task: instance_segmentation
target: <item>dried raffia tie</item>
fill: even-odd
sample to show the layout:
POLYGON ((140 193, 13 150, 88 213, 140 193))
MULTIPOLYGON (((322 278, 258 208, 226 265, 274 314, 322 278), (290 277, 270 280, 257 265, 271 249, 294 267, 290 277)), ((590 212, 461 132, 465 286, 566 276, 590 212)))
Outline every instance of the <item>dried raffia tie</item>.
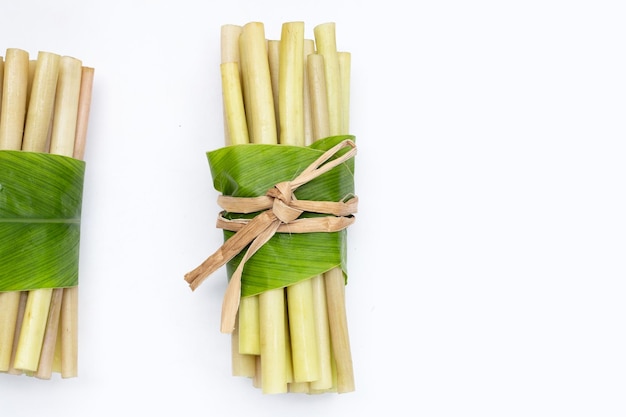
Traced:
POLYGON ((346 201, 338 202, 297 200, 293 194, 296 189, 348 160, 356 155, 356 144, 351 140, 344 140, 323 154, 293 180, 279 183, 270 189, 263 197, 243 198, 220 196, 218 202, 223 209, 228 212, 245 213, 262 212, 251 220, 227 220, 220 214, 216 227, 237 232, 199 266, 184 276, 193 291, 211 274, 228 262, 250 244, 241 261, 232 275, 227 287, 222 306, 221 329, 222 333, 230 333, 234 328, 241 295, 241 277, 245 263, 277 232, 298 233, 321 232, 335 232, 346 228, 355 221, 352 215, 357 212, 358 197, 352 197, 346 201), (321 217, 298 219, 304 211, 333 215, 321 217), (331 161, 333 156, 347 146, 351 149, 347 152, 331 161))

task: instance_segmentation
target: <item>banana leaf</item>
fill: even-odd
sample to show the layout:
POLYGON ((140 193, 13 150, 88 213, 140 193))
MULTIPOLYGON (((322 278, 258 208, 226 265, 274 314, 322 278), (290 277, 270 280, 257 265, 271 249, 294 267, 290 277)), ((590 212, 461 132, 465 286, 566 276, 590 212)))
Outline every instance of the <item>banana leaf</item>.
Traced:
POLYGON ((80 231, 80 222, 85 162, 68 157, 43 153, 16 151, 0 151, 0 291, 30 290, 40 288, 60 288, 78 285, 78 266, 80 231))
MULTIPOLYGON (((280 145, 246 144, 229 146, 207 153, 214 188, 224 195, 236 197, 251 197, 262 196, 277 183, 293 179, 326 151, 345 139, 355 139, 352 135, 330 137, 319 140, 307 147, 280 145)), ((270 289, 285 287, 302 280, 316 276, 336 267, 341 267, 347 283, 347 229, 338 232, 326 233, 277 233, 245 263, 242 278, 242 296, 254 295, 270 289)), ((320 201, 341 201, 354 194, 354 160, 351 159, 297 189, 294 193, 297 199, 320 201)), ((227 273, 230 278, 243 256, 243 251, 227 264, 227 273)), ((224 213, 226 218, 250 218, 257 214, 245 215, 234 213, 224 213)), ((230 238, 235 232, 224 231, 224 240, 230 238)), ((303 213, 301 217, 316 216, 311 213, 303 213)))

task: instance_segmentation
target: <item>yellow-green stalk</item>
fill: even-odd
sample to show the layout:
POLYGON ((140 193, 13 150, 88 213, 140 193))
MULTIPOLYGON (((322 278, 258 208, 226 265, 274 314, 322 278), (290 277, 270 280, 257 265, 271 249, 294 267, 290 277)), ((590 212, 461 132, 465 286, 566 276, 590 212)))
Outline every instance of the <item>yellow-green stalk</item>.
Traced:
MULTIPOLYGON (((282 25, 279 60, 279 84, 278 93, 279 99, 280 143, 286 145, 305 146, 304 118, 304 22, 289 22, 282 25)), ((308 382, 317 380, 319 376, 319 361, 317 339, 314 322, 313 296, 311 280, 304 280, 287 287, 287 298, 294 377, 294 382, 308 382)))
POLYGON ((13 344, 16 327, 20 297, 20 291, 13 291, 11 292, 4 292, 0 293, 0 305, 2 308, 2 315, 0 315, 0 372, 7 372, 10 368, 14 342, 13 344))
POLYGON ((278 79, 278 103, 280 130, 279 143, 296 146, 304 146, 304 58, 304 22, 289 22, 282 25, 280 45, 278 79))
POLYGON ((271 394, 286 393, 288 390, 288 382, 286 354, 286 314, 284 306, 284 293, 283 289, 263 291, 259 296, 259 311, 261 343, 262 391, 266 394, 271 394))
MULTIPOLYGON (((221 29, 221 58, 222 62, 220 67, 222 86, 223 107, 225 124, 224 129, 225 145, 232 145, 249 143, 249 137, 242 92, 240 64, 239 39, 243 27, 236 25, 224 25, 221 29)), ((247 297, 241 299, 234 329, 231 335, 231 373, 236 376, 255 377, 256 373, 256 358, 260 353, 258 309, 258 297, 247 297)))
POLYGON ((315 324, 315 315, 313 288, 311 279, 306 279, 287 287, 289 323, 294 377, 294 382, 309 382, 318 380, 320 377, 320 366, 317 336, 315 324))
MULTIPOLYGON (((242 58, 242 50, 245 46, 241 40, 241 35, 243 31, 243 27, 236 25, 223 25, 221 32, 221 54, 223 63, 232 62, 237 63, 240 82, 238 86, 234 77, 228 82, 241 91, 238 97, 231 96, 232 91, 226 92, 227 96, 235 104, 229 107, 229 112, 237 112, 227 118, 226 133, 226 144, 250 143, 250 130, 249 126, 251 115, 246 111, 249 94, 243 94, 244 89, 248 90, 248 77, 243 77, 243 68, 248 57, 247 55, 242 58)), ((243 355, 260 355, 259 304, 258 296, 241 297, 238 315, 238 337, 239 353, 243 355)), ((255 358, 255 375, 260 379, 259 367, 255 358)), ((239 360, 248 361, 248 359, 235 357, 231 360, 239 360)), ((233 76, 233 68, 224 72, 233 76)), ((250 366, 249 363, 243 366, 250 366)))
POLYGON ((52 128, 50 147, 50 153, 72 157, 74 153, 74 145, 75 141, 81 83, 82 69, 82 62, 74 57, 62 56, 60 64, 59 73, 55 103, 54 118, 52 128))
POLYGON ((319 378, 311 382, 311 390, 315 392, 320 391, 325 391, 331 389, 333 385, 332 368, 332 362, 329 321, 326 297, 325 281, 323 275, 319 275, 311 278, 311 284, 313 288, 313 299, 315 315, 315 326, 317 338, 319 361, 319 378))
POLYGON ((241 354, 239 350, 239 326, 237 321, 231 335, 231 371, 234 376, 250 377, 251 378, 255 376, 256 364, 255 359, 256 355, 241 354))
MULTIPOLYGON (((0 56, 0 98, 1 98, 2 97, 3 85, 4 76, 5 60, 4 56, 0 56)), ((1 107, 2 100, 0 99, 0 113, 2 110, 2 105, 1 107)))
POLYGON ((340 268, 335 268, 324 275, 328 307, 329 311, 333 313, 333 320, 329 320, 330 328, 332 332, 332 338, 335 344, 332 353, 333 357, 339 356, 339 360, 333 360, 333 389, 340 393, 345 393, 355 391, 355 386, 354 373, 348 328, 345 298, 345 282, 343 274, 340 268))
POLYGON ((242 26, 230 24, 226 24, 221 26, 220 43, 221 63, 235 62, 236 63, 240 63, 240 57, 239 40, 242 30, 242 26))
MULTIPOLYGON (((78 118, 80 105, 83 70, 82 62, 74 57, 63 56, 61 62, 55 107, 55 113, 51 136, 50 153, 73 157, 75 153, 75 145, 77 137, 78 118)), ((61 314, 61 377, 66 378, 76 377, 78 373, 78 286, 64 289, 61 314)))
MULTIPOLYGON (((315 41, 305 39, 304 57, 305 55, 304 76, 305 130, 305 145, 309 145, 315 141, 327 136, 321 136, 326 133, 320 126, 328 126, 327 116, 326 91, 323 64, 323 58, 319 55, 315 55, 315 41), (317 123, 313 123, 313 109, 319 110, 322 115, 315 118, 317 123), (309 81, 310 78, 316 78, 313 82, 309 81), (313 62, 309 62, 310 57, 313 62), (321 117, 323 121, 319 122, 321 117)), ((319 361, 319 378, 310 383, 310 393, 324 392, 329 390, 333 387, 332 368, 332 360, 325 288, 323 275, 318 275, 310 279, 313 289, 313 299, 315 315, 315 326, 317 338, 319 361)))
MULTIPOLYGON (((228 63, 233 63, 237 64, 238 75, 240 79, 239 84, 239 88, 241 88, 241 82, 239 66, 240 65, 239 52, 239 38, 242 28, 238 25, 223 25, 221 28, 220 40, 221 44, 220 48, 221 56, 221 64, 228 63)), ((226 103, 225 102, 223 107, 224 125, 224 141, 226 145, 231 144, 230 135, 228 124, 226 103)), ((226 92, 223 87, 223 94, 226 92)), ((220 70, 222 72, 221 67, 220 70)))
MULTIPOLYGON (((273 100, 274 104, 275 118, 277 137, 280 143, 281 132, 279 106, 279 83, 280 61, 280 50, 281 40, 267 40, 267 50, 273 100)), ((290 392, 294 384, 291 343, 290 338, 288 314, 285 314, 285 357, 287 390, 290 392)), ((287 308, 286 303, 284 308, 287 308)), ((286 296, 286 291, 284 295, 286 296)))
POLYGON ((76 377, 78 373, 78 287, 72 287, 63 290, 62 309, 60 322, 61 350, 61 374, 62 378, 69 378, 76 377))
POLYGON ((335 268, 324 274, 325 279, 329 317, 330 330, 333 350, 337 372, 337 393, 343 393, 354 391, 355 387, 351 352, 345 304, 345 283, 343 273, 340 268, 335 268))
POLYGON ((46 325, 52 293, 52 289, 38 289, 29 292, 24 316, 15 358, 15 367, 28 372, 35 372, 38 368, 42 344, 45 332, 46 325))
MULTIPOLYGON (((68 57, 59 58, 53 54, 40 53, 35 71, 31 93, 31 103, 25 125, 30 128, 25 131, 23 147, 30 151, 41 152, 45 151, 48 132, 43 126, 48 127, 50 123, 50 118, 54 111, 50 147, 50 153, 72 157, 74 150, 82 65, 81 61, 68 57)), ((30 291, 16 353, 15 366, 28 372, 36 372, 39 366, 52 298, 53 289, 39 289, 30 291)), ((76 376, 75 351, 76 340, 74 318, 65 313, 62 319, 62 342, 63 349, 68 353, 63 354, 62 373, 63 377, 76 376)), ((45 360, 46 365, 52 367, 57 334, 57 324, 50 323, 47 349, 43 352, 51 356, 45 360)), ((60 294, 54 298, 54 303, 67 303, 69 296, 60 294)), ((62 305, 55 306, 51 310, 61 312, 62 305)), ((47 378, 47 370, 42 370, 41 377, 47 378)))
MULTIPOLYGON (((36 61, 31 61, 32 74, 27 113, 22 146, 22 150, 33 152, 46 152, 47 143, 49 135, 50 125, 53 114, 60 61, 60 56, 56 54, 47 52, 39 52, 36 61)), ((45 325, 38 363, 36 369, 25 369, 31 371, 36 371, 35 376, 44 379, 49 379, 51 375, 59 321, 62 289, 52 290, 50 298, 52 304, 48 307, 48 315, 43 320, 45 325)), ((18 358, 28 354, 21 347, 18 358)), ((25 327, 25 333, 31 328, 38 328, 38 325, 33 327, 25 327)), ((44 310, 44 306, 34 307, 34 308, 44 310)), ((47 290, 32 290, 36 291, 49 291, 47 290)), ((35 355, 35 349, 31 355, 35 355)))
POLYGON ((239 317, 238 321, 240 329, 239 338, 239 351, 241 354, 254 355, 261 355, 260 338, 259 305, 259 300, 258 296, 249 296, 247 297, 242 297, 240 301, 240 305, 238 313, 239 317))
MULTIPOLYGON (((342 269, 337 267, 324 274, 329 315, 329 321, 332 346, 337 368, 337 393, 351 392, 355 389, 351 351, 347 323, 347 318, 345 302, 345 283, 342 269)), ((334 23, 325 23, 314 28, 317 50, 324 60, 326 87, 328 101, 329 129, 330 135, 349 134, 345 131, 344 122, 349 117, 343 96, 342 79, 346 82, 349 78, 346 71, 342 77, 337 48, 334 23)), ((344 71, 349 70, 344 64, 344 71)), ((345 91, 349 91, 347 86, 345 91)))
MULTIPOLYGON (((20 150, 22 145, 23 129, 25 119, 28 78, 29 56, 27 52, 16 48, 11 48, 6 50, 3 68, 1 109, 0 114, 0 150, 20 150)), ((2 338, 0 342, 0 371, 9 371, 14 350, 16 328, 19 311, 21 291, 12 291, 0 293, 0 334, 2 338)))
MULTIPOLYGON (((232 343, 231 362, 233 375, 240 376, 254 376, 255 368, 255 361, 253 355, 260 354, 258 322, 258 299, 254 297, 250 300, 245 298, 240 301, 240 310, 238 314, 236 326, 232 334, 232 343), (244 337, 240 338, 240 329, 243 325, 244 337), (248 305, 252 303, 257 305, 248 305)), ((225 123, 225 130, 227 130, 228 145, 249 143, 249 140, 242 95, 238 62, 225 62, 220 65, 221 72, 225 123)))
MULTIPOLYGON (((20 300, 20 291, 9 291, 7 292, 0 292, 0 372, 8 372, 11 366, 11 359, 13 351, 13 339, 15 335, 15 330, 17 322, 18 309, 20 300)), ((2 94, 4 75, 4 57, 0 57, 0 98, 2 94)), ((5 143, 6 139, 0 143, 0 150, 19 150, 21 146, 21 140, 13 149, 9 149, 10 143, 5 143)), ((0 101, 0 115, 2 112, 1 99, 0 101)))
POLYGON ((253 378, 252 379, 252 383, 253 387, 260 389, 262 389, 262 376, 261 361, 261 357, 260 355, 256 355, 254 356, 255 360, 255 373, 253 378))
POLYGON ((351 53, 343 51, 338 51, 338 57, 340 74, 342 95, 341 94, 342 114, 342 128, 344 132, 350 132, 350 90, 351 64, 351 53))
POLYGON ((21 150, 27 102, 28 86, 29 57, 28 52, 14 48, 6 49, 3 84, 2 105, 2 111, 0 114, 0 149, 7 150, 21 150))
POLYGON ((277 137, 280 138, 280 134, 279 105, 279 100, 278 87, 279 83, 280 49, 280 40, 267 40, 267 46, 268 62, 269 66, 273 100, 274 104, 274 109, 276 120, 275 119, 277 137))
POLYGON ((92 94, 95 69, 91 67, 83 66, 81 73, 81 79, 79 103, 76 127, 76 131, 73 158, 80 160, 84 159, 91 106, 92 94))
POLYGON ((29 67, 28 84, 26 101, 27 105, 27 109, 28 111, 28 106, 30 102, 30 100, 32 89, 35 71, 36 67, 37 67, 38 59, 30 59, 29 62, 29 67))
POLYGON ((330 136, 338 135, 346 133, 343 128, 344 109, 342 101, 341 73, 339 66, 339 59, 337 51, 335 29, 335 24, 331 22, 318 25, 314 29, 314 33, 317 53, 324 57, 325 78, 327 89, 327 95, 330 136))
POLYGON ((39 362, 35 376, 40 379, 50 379, 54 369, 54 361, 57 344, 59 324, 63 294, 63 288, 56 288, 52 290, 51 300, 44 334, 39 362))
POLYGON ((53 361, 53 372, 61 373, 62 367, 62 353, 61 355, 62 349, 62 335, 61 337, 62 331, 61 326, 59 321, 59 325, 57 331, 56 345, 55 347, 53 361))
POLYGON ((328 103, 326 91, 326 83, 324 69, 324 57, 318 54, 312 54, 308 56, 307 64, 309 88, 309 92, 311 107, 312 133, 315 140, 330 136, 328 103))
MULTIPOLYGON (((285 314, 285 326, 284 324, 285 332, 285 350, 286 376, 286 380, 288 384, 288 392, 294 384, 294 377, 293 368, 291 347, 289 325, 289 321, 288 314, 285 314)), ((285 308, 287 312, 287 303, 286 292, 284 292, 284 298, 285 308)))
MULTIPOLYGON (((265 35, 264 26, 261 22, 251 22, 244 25, 240 38, 240 54, 243 85, 244 101, 248 118, 248 127, 251 143, 278 144, 275 115, 265 35)), ((267 290, 259 295, 259 310, 262 389, 264 393, 282 393, 287 392, 285 347, 285 318, 284 289, 267 290)))
POLYGON ((50 129, 50 124, 53 114, 60 62, 60 56, 56 54, 47 52, 39 52, 34 71, 23 137, 22 150, 33 152, 46 152, 46 146, 50 129))
MULTIPOLYGON (((64 289, 58 288, 53 290, 38 369, 34 376, 43 379, 49 379, 52 372, 58 372, 64 378, 77 376, 77 355, 78 343, 77 330, 78 322, 77 318, 78 310, 78 286, 64 289)), ((70 156, 82 160, 84 156, 93 82, 94 69, 89 67, 80 67, 80 77, 79 72, 80 61, 64 56, 63 61, 73 67, 70 77, 74 78, 73 82, 64 82, 71 88, 65 87, 70 93, 59 93, 76 95, 76 83, 79 83, 78 97, 70 100, 71 106, 77 101, 77 113, 75 123, 73 117, 70 117, 68 132, 71 131, 71 125, 75 125, 75 134, 66 133, 66 141, 73 141, 73 151, 71 156, 68 145, 63 156, 70 156)), ((59 118, 64 119, 63 112, 59 112, 59 118)), ((66 68, 63 77, 68 77, 66 68)), ((35 87, 33 96, 37 96, 35 87)), ((49 131, 47 140, 52 135, 49 131)), ((57 98, 54 94, 55 103, 57 98)))
MULTIPOLYGON (((78 286, 63 289, 63 297, 61 307, 61 313, 53 362, 53 371, 60 373, 63 378, 77 376, 78 368, 78 286)), ((81 71, 80 88, 74 145, 73 158, 83 160, 86 144, 94 75, 94 68, 83 66, 81 71)))
MULTIPOLYGON (((315 309, 317 313, 315 323, 318 335, 320 359, 320 379, 311 384, 312 393, 329 391, 335 386, 336 378, 332 377, 337 374, 332 369, 336 369, 331 347, 325 280, 323 275, 319 275, 313 278, 315 309)), ((324 68, 324 58, 318 54, 308 54, 307 59, 307 72, 311 117, 311 135, 314 141, 329 136, 329 127, 327 98, 324 68)))
POLYGON ((240 55, 243 84, 244 101, 246 108, 246 114, 248 118, 248 127, 251 143, 274 144, 278 143, 277 136, 276 123, 273 97, 264 28, 263 24, 259 22, 250 22, 243 26, 240 38, 240 55))
POLYGON ((305 145, 310 145, 314 140, 313 136, 311 108, 308 74, 308 56, 315 53, 315 43, 313 39, 305 39, 303 46, 304 63, 303 66, 303 79, 304 119, 304 139, 305 145))
POLYGON ((21 332, 22 325, 27 303, 28 297, 28 291, 20 291, 18 312, 17 316, 17 320, 15 330, 15 335, 13 339, 13 351, 11 357, 11 363, 10 367, 8 371, 9 374, 17 375, 24 374, 23 370, 19 369, 15 367, 15 358, 17 350, 17 346, 19 341, 19 335, 21 332))
POLYGON ((239 68, 238 63, 234 62, 227 62, 220 65, 224 111, 224 116, 226 120, 226 128, 228 132, 228 140, 227 145, 232 145, 249 143, 249 139, 242 96, 239 68))

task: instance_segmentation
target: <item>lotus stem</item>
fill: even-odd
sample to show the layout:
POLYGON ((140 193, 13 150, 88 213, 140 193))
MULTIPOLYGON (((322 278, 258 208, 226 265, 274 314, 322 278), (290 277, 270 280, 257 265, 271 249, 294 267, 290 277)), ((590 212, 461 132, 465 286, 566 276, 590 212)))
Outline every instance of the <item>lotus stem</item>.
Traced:
POLYGON ((0 372, 6 372, 10 369, 14 343, 13 343, 16 327, 18 314, 18 310, 20 298, 20 291, 13 291, 9 292, 4 292, 0 293, 0 305, 1 309, 0 314, 0 372))
POLYGON ((324 274, 329 315, 329 320, 331 339, 335 361, 337 368, 337 392, 342 393, 353 392, 355 388, 350 342, 348 330, 347 317, 345 302, 345 283, 343 272, 340 268, 335 268, 324 274))
POLYGON ((304 57, 303 64, 303 109, 304 117, 303 115, 304 123, 304 144, 309 145, 313 143, 312 115, 308 74, 308 56, 315 53, 315 43, 313 39, 304 39, 303 48, 303 53, 304 57))
POLYGON ((47 52, 39 52, 38 57, 36 61, 26 119, 22 146, 22 150, 33 152, 46 152, 46 147, 49 136, 50 124, 52 120, 55 100, 60 61, 60 55, 47 52))
POLYGON ((23 370, 19 369, 15 367, 15 358, 19 341, 19 335, 21 334, 21 330, 27 302, 28 298, 28 291, 19 291, 19 303, 17 316, 15 328, 15 335, 13 339, 13 351, 11 357, 11 363, 10 367, 8 371, 9 374, 17 375, 24 374, 23 370))
POLYGON ((274 289, 265 291, 259 295, 259 310, 261 346, 262 386, 263 393, 270 394, 286 393, 288 388, 287 383, 286 346, 285 333, 286 329, 285 324, 286 320, 284 304, 284 289, 274 289))
MULTIPOLYGON (((76 286, 63 289, 63 297, 61 307, 61 316, 59 329, 60 341, 60 353, 58 361, 60 365, 60 373, 63 378, 70 378, 78 376, 78 318, 79 290, 76 286)), ((74 143, 72 156, 77 159, 83 160, 85 151, 92 97, 93 83, 95 72, 94 68, 83 66, 79 60, 73 59, 68 59, 72 81, 68 90, 72 90, 79 79, 77 110, 75 126, 74 143), (80 65, 80 75, 77 73, 80 65)), ((73 101, 69 100, 73 105, 73 101)))
MULTIPOLYGON (((224 130, 225 146, 250 143, 241 82, 239 38, 243 27, 236 25, 224 25, 221 29, 221 64, 220 68, 222 85, 222 91, 224 118, 224 130)), ((257 374, 257 359, 260 352, 258 296, 244 297, 240 301, 235 327, 231 335, 231 367, 233 375, 255 378, 257 374)))
POLYGON ((42 343, 41 353, 35 376, 41 379, 50 379, 53 372, 55 349, 56 351, 59 323, 59 319, 61 312, 61 306, 63 295, 63 288, 54 288, 52 292, 44 336, 42 343))
POLYGON ((244 82, 243 89, 246 108, 246 113, 249 117, 248 126, 251 143, 278 144, 274 106, 264 27, 261 22, 251 22, 244 25, 240 38, 240 49, 241 69, 244 82))
POLYGON ((52 129, 50 148, 50 153, 64 156, 73 157, 77 123, 82 71, 82 65, 81 61, 75 58, 65 56, 61 58, 55 104, 55 112, 52 129))
POLYGON ((249 377, 251 378, 255 376, 256 366, 255 355, 242 354, 240 353, 239 338, 239 326, 237 323, 231 335, 231 357, 232 375, 237 376, 249 377))
MULTIPOLYGON (((54 111, 54 117, 50 142, 50 153, 73 157, 82 69, 81 61, 69 57, 59 57, 53 54, 40 53, 33 78, 33 86, 31 90, 31 102, 27 119, 27 130, 25 134, 25 143, 30 151, 44 152, 48 136, 48 128, 50 124, 50 118, 54 111)), ((36 289, 29 292, 25 315, 28 319, 23 326, 16 352, 16 367, 31 372, 36 372, 43 353, 46 366, 52 366, 58 331, 58 323, 47 323, 50 311, 63 317, 61 304, 67 296, 61 291, 56 297, 52 298, 52 289, 36 289), (43 344, 46 327, 50 333, 46 336, 47 344, 45 351, 43 344), (35 318, 40 321, 34 323, 35 318)), ((47 372, 45 368, 40 375, 47 379, 47 372)))
POLYGON ((239 350, 241 354, 256 355, 260 355, 261 351, 260 344, 259 300, 259 296, 256 296, 241 297, 239 311, 239 328, 245 330, 240 330, 239 337, 239 350))
POLYGON ((351 53, 339 50, 338 57, 342 94, 341 93, 342 116, 342 128, 344 132, 349 133, 350 131, 350 94, 351 62, 351 53))
POLYGON ((314 33, 317 53, 324 57, 324 63, 328 109, 330 136, 339 135, 348 133, 343 128, 344 109, 342 101, 341 72, 340 72, 336 41, 335 24, 331 22, 315 26, 314 33))
MULTIPOLYGON (((240 79, 241 73, 239 69, 240 64, 239 53, 239 37, 242 30, 242 26, 229 24, 221 26, 220 42, 221 64, 225 64, 232 63, 237 64, 238 76, 240 79)), ((226 145, 231 144, 230 134, 228 126, 228 107, 225 101, 223 107, 224 129, 224 140, 226 145)), ((230 95, 229 91, 223 88, 222 89, 223 98, 225 99, 224 94, 230 95)), ((224 73, 222 70, 222 83, 224 83, 224 73)), ((241 89, 241 78, 238 84, 241 89)))
POLYGON ((71 287, 63 290, 63 298, 61 308, 60 337, 61 335, 61 376, 64 378, 76 377, 78 373, 78 334, 77 330, 78 326, 78 287, 71 287))
POLYGON ((22 142, 25 121, 27 92, 28 88, 29 55, 26 51, 14 48, 10 48, 6 50, 2 102, 2 111, 0 115, 0 149, 7 150, 21 150, 22 142))
MULTIPOLYGON (((240 38, 240 58, 242 63, 243 91, 247 117, 249 134, 251 143, 278 144, 273 95, 264 26, 261 22, 250 22, 243 26, 240 38)), ((287 391, 285 355, 285 318, 284 289, 275 289, 259 293, 260 352, 261 350, 262 389, 264 393, 281 393, 287 391)))
POLYGON ((0 114, 2 110, 2 98, 1 100, 3 89, 3 85, 5 65, 5 58, 2 56, 0 56, 0 114))
POLYGON ((318 54, 310 54, 307 59, 307 64, 309 87, 309 91, 311 107, 311 115, 313 136, 314 140, 320 139, 330 136, 328 101, 326 91, 326 82, 324 70, 324 57, 318 54))
POLYGON ((76 126, 76 130, 73 157, 79 160, 83 160, 84 158, 90 113, 91 109, 92 94, 95 69, 91 67, 83 66, 81 72, 81 79, 79 101, 76 126))
POLYGON ((223 103, 225 112, 225 130, 228 138, 227 145, 232 145, 249 143, 249 139, 241 88, 241 84, 239 66, 237 62, 227 62, 221 64, 220 68, 221 72, 222 84, 223 103))
MULTIPOLYGON (((350 133, 345 130, 349 116, 349 98, 342 95, 349 93, 349 73, 350 67, 343 57, 343 74, 340 65, 339 53, 337 49, 334 23, 325 23, 315 27, 314 31, 318 53, 323 57, 329 117, 328 122, 328 130, 330 135, 337 135, 350 133), (342 82, 348 84, 342 87, 342 82)), ((332 348, 337 370, 337 393, 345 393, 354 391, 355 387, 352 358, 349 338, 345 300, 345 281, 342 269, 337 267, 324 274, 332 348)))
POLYGON ((319 358, 319 375, 317 379, 311 382, 311 390, 320 391, 331 389, 333 385, 332 370, 332 361, 328 309, 326 299, 326 294, 325 281, 322 274, 310 279, 312 287, 315 317, 314 322, 317 339, 316 341, 319 358))
POLYGON ((39 289, 37 290, 31 290, 28 295, 28 300, 20 334, 15 359, 15 367, 28 372, 35 372, 38 368, 40 357, 42 344, 44 337, 52 293, 53 289, 39 289))
MULTIPOLYGON (((2 70, 3 74, 2 83, 2 97, 0 109, 0 150, 21 150, 26 107, 26 101, 28 86, 28 78, 29 56, 26 51, 14 48, 6 49, 6 55, 3 61, 2 70)), ((14 355, 15 336, 17 328, 15 320, 19 319, 20 291, 0 293, 0 333, 2 337, 0 341, 0 371, 9 371, 11 366, 14 355)))
MULTIPOLYGON (((317 139, 328 136, 320 136, 320 126, 328 126, 326 98, 326 88, 324 79, 323 58, 319 55, 315 55, 315 41, 310 39, 305 39, 304 48, 304 108, 305 144, 309 145, 317 139), (309 80, 312 70, 319 78, 313 86, 309 80), (317 124, 313 120, 313 109, 322 110, 320 115, 316 116, 317 124), (317 60, 317 64, 309 63, 309 59, 317 60)), ((325 392, 330 390, 333 386, 333 369, 331 349, 325 286, 323 275, 319 275, 311 278, 311 284, 313 288, 314 320, 317 341, 319 360, 319 378, 310 383, 310 393, 325 392)))
POLYGON ((279 143, 297 146, 304 146, 304 43, 304 22, 289 22, 283 24, 281 34, 279 59, 278 96, 278 101, 280 132, 280 138, 279 143))
MULTIPOLYGON (((304 114, 304 22, 289 22, 282 25, 280 45, 278 89, 280 132, 280 144, 299 146, 305 146, 304 114)), ((310 280, 304 280, 286 287, 294 378, 295 382, 309 382, 319 379, 319 361, 317 339, 314 322, 313 296, 312 287, 310 280)))
MULTIPOLYGON (((54 299, 54 303, 61 303, 62 291, 54 291, 50 289, 38 289, 29 291, 25 315, 30 318, 23 326, 20 336, 16 354, 16 366, 26 371, 36 372, 41 378, 47 379, 51 373, 58 323, 58 314, 61 310, 56 305, 51 307, 49 303, 54 299), (39 318, 41 322, 33 323, 35 315, 33 311, 39 312, 39 318), (37 373, 41 359, 44 365, 41 373, 37 373)), ((37 61, 30 61, 29 68, 33 68, 30 85, 29 100, 22 145, 22 150, 32 152, 46 152, 49 135, 49 129, 53 114, 59 70, 60 55, 44 52, 39 52, 37 61)))
POLYGON ((275 118, 276 134, 279 139, 280 137, 280 127, 281 129, 279 118, 279 78, 280 56, 280 46, 281 42, 278 40, 267 40, 267 46, 268 62, 270 73, 271 84, 275 118))

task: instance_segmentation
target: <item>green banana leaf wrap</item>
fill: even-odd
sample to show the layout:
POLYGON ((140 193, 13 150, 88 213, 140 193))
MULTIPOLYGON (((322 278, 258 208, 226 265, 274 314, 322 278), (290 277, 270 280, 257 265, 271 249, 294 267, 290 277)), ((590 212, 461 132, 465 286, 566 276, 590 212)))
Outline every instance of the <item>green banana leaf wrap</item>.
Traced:
POLYGON ((18 151, 0 151, 0 291, 30 290, 44 288, 64 288, 78 285, 78 267, 80 232, 80 220, 85 166, 85 162, 64 156, 42 153, 18 151))
MULTIPOLYGON (((341 267, 347 282, 347 228, 336 232, 277 233, 246 262, 242 274, 241 297, 253 295, 272 289, 285 287, 305 279, 311 278, 337 267, 341 267)), ((349 135, 321 139, 306 147, 283 145, 246 144, 229 146, 207 153, 213 181, 214 188, 223 195, 235 197, 256 197, 265 195, 268 190, 278 183, 292 180, 325 152, 346 139, 355 139, 349 135)), ((304 200, 338 202, 354 195, 354 159, 351 158, 295 190, 294 194, 298 200, 304 200)), ((239 264, 244 255, 243 251, 226 264, 229 278, 239 264)), ((254 217, 258 214, 222 213, 223 217, 233 219, 254 217)), ((224 242, 232 237, 235 232, 224 230, 224 242)), ((305 212, 300 218, 323 215, 305 212)))

